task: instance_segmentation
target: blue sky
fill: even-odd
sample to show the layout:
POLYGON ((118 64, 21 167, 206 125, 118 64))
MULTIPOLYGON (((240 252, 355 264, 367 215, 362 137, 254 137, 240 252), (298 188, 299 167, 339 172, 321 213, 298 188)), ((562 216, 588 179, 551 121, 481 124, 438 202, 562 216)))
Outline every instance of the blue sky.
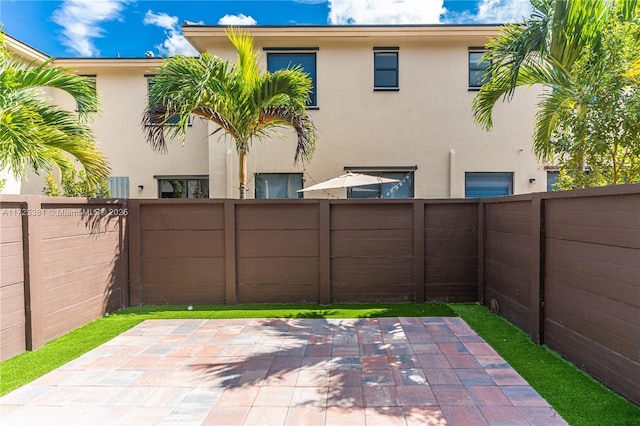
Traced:
POLYGON ((152 0, 0 0, 0 21, 6 33, 51 56, 62 57, 143 57, 148 50, 159 56, 195 53, 181 33, 181 24, 185 21, 210 25, 311 25, 384 24, 490 23, 511 22, 529 14, 529 0, 230 0, 188 0, 182 1, 152 0))

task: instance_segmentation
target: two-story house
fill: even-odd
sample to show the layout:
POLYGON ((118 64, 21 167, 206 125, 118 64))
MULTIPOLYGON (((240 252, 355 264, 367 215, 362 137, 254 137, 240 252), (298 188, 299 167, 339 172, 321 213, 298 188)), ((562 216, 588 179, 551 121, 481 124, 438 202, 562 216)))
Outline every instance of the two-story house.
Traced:
MULTIPOLYGON (((286 128, 281 131, 283 137, 255 142, 249 153, 249 195, 258 198, 302 197, 297 190, 351 171, 390 177, 399 182, 347 189, 305 192, 304 197, 450 198, 502 195, 546 190, 547 172, 530 150, 537 89, 519 92, 511 103, 496 104, 493 131, 485 132, 473 122, 470 103, 482 83, 482 51, 489 38, 498 34, 499 26, 408 25, 404 26, 254 26, 248 28, 261 55, 262 69, 271 71, 298 64, 312 77, 314 88, 309 104, 309 113, 318 130, 317 152, 309 163, 294 165, 293 158, 295 143, 292 132, 286 128)), ((171 142, 167 155, 155 154, 145 141, 140 123, 150 81, 161 62, 161 58, 115 59, 56 59, 56 64, 95 78, 103 106, 94 126, 98 141, 112 163, 114 196, 137 198, 176 197, 238 197, 238 162, 233 139, 214 133, 215 125, 194 118, 184 145, 178 140, 171 142)), ((183 34, 200 53, 207 51, 234 62, 237 54, 226 36, 224 26, 184 25, 183 34)), ((38 179, 28 179, 21 192, 37 192, 42 188, 38 179)), ((54 93, 54 101, 73 109, 72 101, 54 93)))

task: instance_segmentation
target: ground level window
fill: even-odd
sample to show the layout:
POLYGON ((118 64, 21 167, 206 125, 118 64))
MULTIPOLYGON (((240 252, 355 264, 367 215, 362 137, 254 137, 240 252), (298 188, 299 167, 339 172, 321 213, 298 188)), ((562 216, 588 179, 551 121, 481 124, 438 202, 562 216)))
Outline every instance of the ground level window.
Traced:
POLYGON ((560 172, 556 170, 548 170, 547 173, 547 191, 553 191, 553 186, 557 181, 560 174, 560 172))
POLYGON ((255 199, 287 199, 302 198, 302 193, 296 192, 303 188, 303 173, 261 173, 255 175, 255 199))
POLYGON ((377 176, 397 180, 398 182, 387 183, 368 185, 352 187, 347 189, 347 198, 382 198, 386 199, 393 198, 414 198, 414 170, 398 171, 383 171, 367 170, 360 171, 356 168, 345 168, 345 170, 355 173, 360 173, 373 176, 377 176))
POLYGON ((110 176, 108 185, 111 193, 111 198, 129 198, 129 177, 123 176, 110 176))
POLYGON ((209 198, 209 178, 177 177, 172 177, 170 178, 158 178, 158 186, 159 198, 209 198))
POLYGON ((513 172, 467 172, 465 175, 465 198, 486 198, 509 195, 513 194, 513 172))

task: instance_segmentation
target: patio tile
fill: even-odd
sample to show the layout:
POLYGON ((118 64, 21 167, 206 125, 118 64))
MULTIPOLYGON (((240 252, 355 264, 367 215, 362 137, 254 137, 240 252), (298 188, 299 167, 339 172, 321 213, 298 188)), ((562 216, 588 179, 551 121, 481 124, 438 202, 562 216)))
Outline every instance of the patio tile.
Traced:
POLYGON ((285 420, 284 425, 291 426, 310 426, 325 425, 326 407, 312 406, 297 406, 295 407, 290 407, 285 420))
POLYGON ((390 361, 388 355, 384 354, 385 355, 365 355, 361 356, 361 365, 362 369, 385 368, 389 368, 390 361))
POLYGON ((405 416, 407 426, 442 426, 447 425, 447 423, 442 412, 438 406, 429 407, 431 406, 415 406, 413 407, 403 407, 403 411, 405 416))
POLYGON ((275 370, 273 369, 268 372, 264 380, 263 385, 272 386, 295 386, 300 372, 300 368, 296 368, 291 370, 275 370))
POLYGON ((388 407, 399 406, 399 400, 397 390, 395 386, 367 386, 363 388, 364 407, 388 407))
POLYGON ((512 406, 511 402, 502 391, 499 386, 467 386, 467 390, 475 402, 480 406, 512 406))
POLYGON ((278 370, 280 369, 285 370, 289 370, 301 367, 304 357, 302 356, 275 356, 271 366, 271 370, 278 370))
POLYGON ((165 407, 172 408, 177 406, 186 396, 190 392, 191 388, 183 387, 184 388, 168 387, 157 387, 153 393, 146 399, 140 403, 141 406, 146 407, 165 407))
POLYGON ((383 318, 326 320, 298 319, 161 320, 145 322, 38 380, 1 398, 2 425, 41 424, 45 418, 48 425, 133 424, 320 425, 435 425, 514 424, 567 425, 553 409, 496 353, 459 318, 383 318))
POLYGON ((329 386, 331 387, 358 386, 362 386, 361 370, 331 370, 329 378, 329 386))
POLYGON ((470 353, 477 356, 484 355, 498 355, 496 351, 487 343, 483 342, 479 343, 473 343, 469 342, 464 344, 470 353))
POLYGON ((202 423, 206 425, 242 425, 250 410, 250 407, 236 407, 214 406, 202 423))
POLYGON ((344 426, 365 425, 365 412, 363 407, 342 407, 330 406, 332 407, 327 407, 325 419, 325 426, 344 426))
POLYGON ((486 406, 480 406, 479 408, 486 420, 493 426, 512 426, 514 425, 529 424, 520 413, 518 409, 512 405, 508 406, 493 406, 490 405, 486 406))
POLYGON ((331 354, 333 356, 358 356, 359 354, 359 348, 356 346, 339 346, 334 343, 331 354))
POLYGON ((508 363, 498 355, 479 355, 475 357, 478 362, 483 368, 490 369, 504 369, 511 368, 508 363))
POLYGON ((524 407, 549 407, 549 404, 530 386, 503 386, 502 390, 515 406, 524 407))
POLYGON ((442 354, 439 346, 435 343, 419 343, 415 344, 412 344, 413 351, 416 355, 423 354, 442 354))
POLYGON ((459 342, 451 342, 447 343, 438 343, 437 345, 440 349, 442 353, 446 355, 449 354, 469 354, 469 350, 467 348, 463 343, 459 342))
POLYGON ((501 368, 499 369, 486 369, 487 374, 493 379, 496 384, 504 386, 511 385, 527 385, 527 382, 516 371, 511 368, 501 368))
POLYGON ((397 389, 400 405, 404 407, 435 406, 437 405, 437 401, 430 386, 398 386, 397 389))
POLYGON ((300 386, 309 387, 307 386, 316 387, 320 386, 324 387, 328 387, 331 372, 327 369, 309 369, 307 370, 301 369, 297 377, 296 386, 300 386))
POLYGON ((330 387, 328 390, 327 406, 336 407, 364 407, 363 390, 362 386, 345 386, 343 387, 330 387))
POLYGON ((417 368, 421 368, 421 365, 416 355, 389 355, 389 363, 392 368, 406 369, 417 368))
POLYGON ((444 355, 432 354, 421 354, 416 356, 417 357, 423 369, 440 369, 445 368, 447 369, 451 367, 444 355))
POLYGON ((392 369, 393 375, 396 386, 423 386, 428 384, 424 371, 421 369, 392 369))
POLYGON ((459 405, 466 406, 475 406, 475 403, 464 386, 446 385, 435 385, 431 387, 436 399, 440 406, 455 406, 459 405))
POLYGON ((473 355, 467 354, 446 354, 445 357, 452 368, 457 369, 480 369, 481 365, 477 361, 473 355))
POLYGON ((255 399, 252 405, 254 407, 287 407, 290 405, 295 387, 275 386, 262 386, 259 390, 255 399))
POLYGON ((322 407, 326 407, 328 396, 328 387, 294 387, 293 394, 290 403, 291 407, 309 406, 322 407))
POLYGON ((307 346, 305 353, 305 357, 327 357, 331 356, 332 352, 332 344, 328 343, 324 343, 320 344, 316 344, 307 346))
POLYGON ((550 407, 518 407, 520 412, 530 425, 539 426, 552 426, 567 425, 566 421, 554 410, 550 407))
POLYGON ((160 424, 172 411, 173 407, 129 407, 123 415, 118 425, 127 426, 135 426, 156 424, 160 424))
POLYGON ((244 421, 243 425, 248 426, 282 426, 286 420, 289 409, 288 407, 252 407, 244 421))
POLYGON ((461 381, 452 369, 445 368, 437 369, 432 369, 428 368, 423 370, 430 385, 460 385, 461 381))
POLYGON ((395 384, 393 372, 389 367, 384 369, 362 369, 361 375, 362 385, 367 386, 394 385, 395 384))
POLYGON ((488 426, 489 424, 484 417, 479 409, 474 405, 469 406, 447 405, 441 405, 441 409, 447 422, 448 426, 488 426))
POLYGON ((260 387, 254 387, 229 388, 225 389, 215 404, 218 407, 251 407, 259 392, 260 387))
POLYGON ((404 413, 401 407, 365 407, 365 422, 367 426, 405 426, 406 424, 404 413))
POLYGON ((463 384, 468 386, 475 385, 481 385, 488 386, 496 384, 484 370, 480 368, 475 369, 455 369, 454 371, 455 373, 463 384))

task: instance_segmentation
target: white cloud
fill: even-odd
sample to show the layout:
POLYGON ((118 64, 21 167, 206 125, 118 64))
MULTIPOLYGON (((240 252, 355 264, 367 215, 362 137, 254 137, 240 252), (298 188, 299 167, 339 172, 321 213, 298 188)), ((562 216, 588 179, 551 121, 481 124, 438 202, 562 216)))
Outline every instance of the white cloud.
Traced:
POLYGON ((178 25, 178 17, 169 15, 165 13, 158 13, 148 10, 145 15, 143 22, 146 25, 152 25, 157 26, 165 30, 166 39, 160 44, 154 46, 162 56, 173 56, 177 55, 196 56, 199 54, 188 41, 184 38, 178 25))
POLYGON ((244 15, 243 13, 238 15, 226 15, 218 20, 218 25, 256 25, 257 21, 253 17, 244 15))
POLYGON ((63 38, 62 43, 71 50, 83 56, 89 57, 97 55, 100 53, 93 43, 93 39, 104 36, 104 30, 100 27, 100 23, 117 19, 121 19, 120 14, 128 0, 105 0, 97 1, 75 0, 65 0, 59 9, 54 12, 52 18, 54 22, 63 27, 63 38))
POLYGON ((524 17, 530 15, 532 10, 530 0, 482 0, 478 6, 479 10, 476 19, 477 22, 490 23, 503 23, 519 21, 524 17))
POLYGON ((459 23, 505 23, 521 21, 523 17, 530 16, 532 10, 531 5, 529 0, 481 0, 478 4, 478 10, 477 14, 472 14, 468 12, 462 13, 449 13, 445 14, 445 21, 459 23))
POLYGON ((440 22, 440 16, 446 11, 443 7, 444 0, 329 0, 329 23, 334 25, 353 24, 431 24, 440 22))
POLYGON ((169 15, 165 13, 154 14, 151 10, 148 10, 145 15, 143 22, 146 25, 155 25, 166 30, 171 30, 177 27, 178 17, 169 15))

